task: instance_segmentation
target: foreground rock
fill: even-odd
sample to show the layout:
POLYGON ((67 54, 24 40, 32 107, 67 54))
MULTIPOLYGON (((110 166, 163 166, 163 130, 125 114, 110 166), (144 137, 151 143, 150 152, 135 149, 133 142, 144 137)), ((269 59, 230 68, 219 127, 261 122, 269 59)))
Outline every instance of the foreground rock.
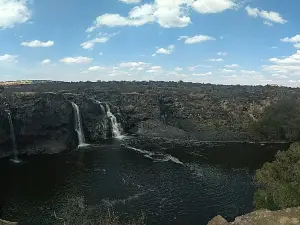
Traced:
POLYGON ((220 216, 218 216, 212 219, 208 224, 209 225, 295 225, 300 224, 300 207, 296 208, 291 208, 283 210, 277 211, 260 210, 236 218, 235 221, 230 223, 220 216))

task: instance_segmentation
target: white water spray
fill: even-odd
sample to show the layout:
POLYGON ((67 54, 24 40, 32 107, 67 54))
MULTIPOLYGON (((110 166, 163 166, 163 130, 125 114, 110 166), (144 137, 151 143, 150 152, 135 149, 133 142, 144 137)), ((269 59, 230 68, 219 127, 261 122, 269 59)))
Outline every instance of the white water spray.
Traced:
POLYGON ((14 157, 14 159, 10 160, 15 163, 19 163, 21 162, 18 158, 18 153, 17 148, 15 135, 14 130, 14 126, 13 126, 11 114, 9 110, 6 110, 7 116, 8 116, 8 120, 10 128, 10 136, 12 144, 13 151, 14 157))
POLYGON ((107 114, 107 115, 109 118, 111 122, 112 130, 112 134, 114 138, 121 138, 122 136, 122 130, 123 132, 122 126, 118 123, 116 118, 114 114, 112 113, 108 104, 106 104, 107 114))
POLYGON ((85 142, 85 138, 83 129, 82 122, 80 114, 80 111, 78 105, 77 105, 73 102, 71 102, 74 110, 74 123, 75 131, 77 132, 79 145, 77 146, 79 147, 83 147, 88 145, 85 142))

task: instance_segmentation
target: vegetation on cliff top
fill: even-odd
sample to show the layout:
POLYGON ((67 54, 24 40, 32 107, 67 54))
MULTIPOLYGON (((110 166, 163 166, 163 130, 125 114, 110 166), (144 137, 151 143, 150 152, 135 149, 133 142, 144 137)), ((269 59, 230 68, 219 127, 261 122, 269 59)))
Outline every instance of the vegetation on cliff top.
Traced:
POLYGON ((254 200, 256 208, 265 208, 273 210, 282 209, 289 207, 294 207, 300 205, 300 143, 296 142, 290 146, 290 148, 286 151, 281 151, 277 153, 275 161, 271 163, 265 163, 261 169, 257 171, 256 175, 256 179, 259 183, 260 187, 255 194, 254 200))
POLYGON ((254 128, 256 132, 263 136, 268 140, 272 141, 273 140, 278 140, 295 141, 299 140, 300 136, 300 105, 298 100, 294 99, 282 99, 277 102, 266 107, 260 119, 254 123, 254 128))

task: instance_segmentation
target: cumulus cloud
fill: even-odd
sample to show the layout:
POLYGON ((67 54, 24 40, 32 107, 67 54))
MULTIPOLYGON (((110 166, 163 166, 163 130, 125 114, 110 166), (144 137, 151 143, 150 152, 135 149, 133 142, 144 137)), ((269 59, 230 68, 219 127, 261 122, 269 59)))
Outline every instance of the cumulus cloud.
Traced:
POLYGON ((237 64, 232 64, 230 65, 225 65, 226 68, 236 68, 240 66, 237 64))
POLYGON ((187 44, 192 44, 199 43, 207 41, 216 40, 214 37, 203 35, 198 35, 191 37, 185 36, 181 36, 177 39, 180 40, 185 39, 184 43, 187 44))
POLYGON ((236 72, 236 70, 224 69, 220 69, 221 72, 228 73, 236 72))
POLYGON ((223 62, 224 61, 223 58, 213 58, 208 60, 210 62, 223 62))
POLYGON ((226 52, 218 52, 217 55, 220 56, 227 56, 229 54, 226 52))
POLYGON ((17 24, 21 24, 26 22, 30 19, 31 15, 31 13, 28 7, 28 1, 24 0, 0 0, 0 27, 1 29, 12 28, 17 24))
POLYGON ((60 62, 67 64, 87 64, 93 61, 93 58, 91 58, 79 56, 80 57, 66 57, 60 60, 60 62))
POLYGON ((217 0, 219 1, 213 0, 197 0, 192 3, 192 5, 193 9, 198 12, 202 14, 220 13, 226 10, 235 8, 237 5, 237 4, 230 0, 217 0))
POLYGON ((299 48, 300 50, 300 43, 296 43, 298 44, 294 44, 294 46, 295 48, 299 48))
POLYGON ((118 66, 127 68, 134 67, 144 67, 148 66, 148 63, 142 62, 123 62, 118 66))
MULTIPOLYGON (((158 23, 161 27, 165 28, 184 27, 188 26, 191 22, 190 13, 191 8, 200 13, 216 13, 221 12, 228 9, 234 9, 237 5, 231 0, 186 0, 154 0, 154 2, 150 4, 145 4, 135 7, 129 12, 127 16, 122 16, 119 14, 110 14, 108 13, 98 16, 93 23, 93 25, 87 29, 87 32, 91 32, 100 27, 105 26, 109 27, 126 26, 141 26, 152 22, 158 23)), ((127 3, 134 3, 138 0, 121 0, 127 3)))
POLYGON ((288 37, 287 37, 280 39, 282 42, 289 43, 300 43, 300 35, 299 34, 295 35, 295 36, 290 38, 288 37))
POLYGON ((33 40, 35 41, 26 42, 22 42, 21 44, 22 46, 31 47, 50 47, 54 45, 54 41, 50 41, 44 42, 37 40, 33 40))
POLYGON ((180 67, 176 67, 174 70, 178 72, 182 71, 184 69, 180 67))
POLYGON ((161 48, 157 49, 156 53, 155 53, 151 56, 155 56, 157 54, 164 54, 168 55, 172 53, 174 51, 175 47, 174 45, 170 45, 166 48, 161 48))
POLYGON ((275 23, 284 24, 288 22, 287 20, 283 19, 283 18, 278 12, 270 11, 260 10, 257 8, 253 8, 249 6, 248 5, 245 9, 250 17, 258 18, 259 17, 265 20, 264 24, 270 25, 273 23, 275 23))
POLYGON ((257 71, 245 70, 241 70, 240 73, 245 74, 250 74, 248 75, 254 74, 258 74, 258 72, 257 71))
POLYGON ((16 55, 4 54, 6 55, 2 55, 2 57, 0 54, 0 61, 16 62, 17 62, 17 60, 18 56, 16 55))
POLYGON ((52 61, 50 59, 46 59, 42 61, 41 64, 44 65, 50 64, 52 61))
POLYGON ((93 49, 96 43, 104 43, 108 42, 110 38, 118 34, 118 33, 109 34, 105 33, 101 33, 100 32, 99 37, 98 37, 94 39, 81 43, 81 47, 85 49, 93 49))
POLYGON ((299 76, 300 74, 300 50, 297 50, 296 53, 290 56, 288 56, 277 58, 276 57, 272 58, 269 59, 269 62, 273 64, 270 65, 263 65, 262 68, 264 71, 269 72, 273 74, 276 74, 288 76, 299 76))
POLYGON ((205 73, 192 73, 192 76, 207 76, 212 75, 212 72, 209 72, 205 73))
POLYGON ((141 0, 118 0, 120 1, 127 4, 135 4, 140 3, 141 0))
POLYGON ((89 71, 99 71, 107 69, 105 67, 97 66, 91 66, 93 67, 89 67, 88 70, 89 71))

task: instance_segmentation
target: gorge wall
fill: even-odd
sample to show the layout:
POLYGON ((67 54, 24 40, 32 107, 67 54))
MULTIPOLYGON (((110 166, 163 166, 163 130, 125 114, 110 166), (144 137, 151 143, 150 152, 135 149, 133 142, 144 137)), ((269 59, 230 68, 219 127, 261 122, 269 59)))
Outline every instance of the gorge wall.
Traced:
MULTIPOLYGON (((10 110, 19 154, 56 153, 70 149, 75 149, 78 144, 78 137, 74 127, 74 111, 71 102, 75 102, 79 107, 83 123, 84 133, 88 142, 99 142, 104 139, 112 136, 111 131, 111 124, 106 112, 100 103, 94 100, 86 98, 80 95, 70 94, 63 95, 52 93, 35 93, 26 92, 22 93, 16 93, 0 95, 0 158, 11 155, 12 153, 12 144, 7 110, 10 110)), ((123 120, 122 116, 118 112, 117 108, 112 106, 111 110, 116 113, 119 120, 123 120)))
POLYGON ((201 84, 167 82, 106 82, 66 83, 49 82, 43 83, 6 87, 0 97, 0 157, 11 155, 11 145, 9 137, 9 126, 5 110, 10 109, 18 147, 20 152, 28 154, 37 153, 53 153, 75 148, 78 142, 74 128, 74 114, 71 102, 75 102, 79 106, 83 123, 84 132, 88 143, 99 142, 107 137, 112 137, 112 128, 105 108, 98 101, 109 103, 112 111, 126 132, 148 137, 161 137, 186 140, 191 139, 210 141, 270 141, 253 131, 252 126, 253 122, 260 118, 266 106, 284 98, 300 98, 298 89, 268 86, 232 86, 201 84))

